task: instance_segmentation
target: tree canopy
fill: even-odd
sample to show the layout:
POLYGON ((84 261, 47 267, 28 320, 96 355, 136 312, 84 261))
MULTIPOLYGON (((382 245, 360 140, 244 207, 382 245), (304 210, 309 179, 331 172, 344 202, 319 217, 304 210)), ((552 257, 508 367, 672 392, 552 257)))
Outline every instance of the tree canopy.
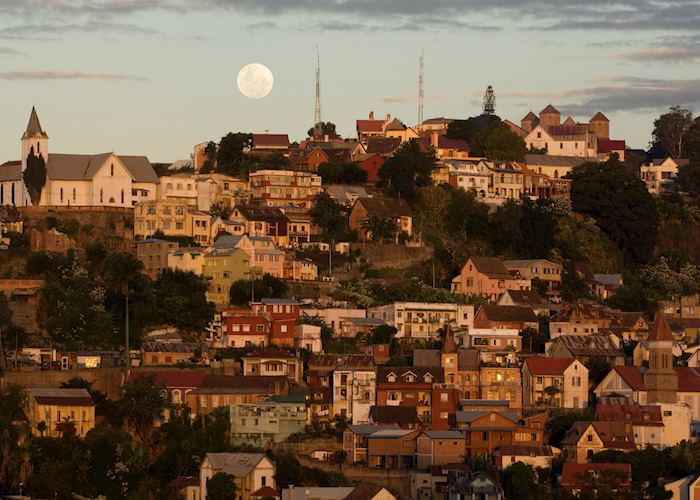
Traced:
POLYGON ((33 145, 30 149, 26 162, 26 169, 23 173, 23 179, 33 205, 37 205, 40 200, 41 192, 46 182, 46 175, 47 171, 44 159, 41 154, 35 156, 33 145))
POLYGON ((321 176, 324 184, 361 184, 367 182, 367 172, 363 170, 355 163, 348 162, 346 163, 324 163, 318 166, 316 173, 321 176))
POLYGON ((587 163, 574 168, 569 175, 572 180, 571 197, 574 210, 593 218, 598 226, 623 252, 632 263, 641 264, 646 263, 651 256, 656 243, 660 218, 656 203, 642 182, 622 166, 616 154, 607 161, 600 163, 587 163))
POLYGON ((418 141, 410 140, 399 148, 380 168, 378 174, 380 179, 379 184, 389 196, 404 198, 411 205, 418 201, 419 188, 431 185, 432 181, 431 175, 435 165, 436 159, 433 153, 423 151, 418 141))
POLYGON ((662 152, 677 159, 683 157, 683 153, 686 152, 686 135, 693 124, 692 112, 679 106, 672 106, 669 110, 654 121, 654 128, 652 134, 652 150, 658 153, 662 152))

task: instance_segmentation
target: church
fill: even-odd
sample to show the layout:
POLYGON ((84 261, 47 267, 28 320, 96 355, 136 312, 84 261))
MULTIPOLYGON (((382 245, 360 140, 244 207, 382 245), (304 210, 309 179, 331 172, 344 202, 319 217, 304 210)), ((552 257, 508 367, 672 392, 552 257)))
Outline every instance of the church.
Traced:
POLYGON ((122 156, 112 152, 92 155, 49 153, 49 136, 42 128, 36 111, 33 107, 26 130, 21 137, 21 160, 4 162, 0 167, 0 205, 8 204, 20 207, 36 205, 40 206, 123 207, 131 208, 138 202, 155 199, 158 178, 147 156, 122 156), (45 183, 33 201, 24 179, 24 173, 27 169, 29 162, 35 161, 40 157, 44 162, 46 174, 45 183))

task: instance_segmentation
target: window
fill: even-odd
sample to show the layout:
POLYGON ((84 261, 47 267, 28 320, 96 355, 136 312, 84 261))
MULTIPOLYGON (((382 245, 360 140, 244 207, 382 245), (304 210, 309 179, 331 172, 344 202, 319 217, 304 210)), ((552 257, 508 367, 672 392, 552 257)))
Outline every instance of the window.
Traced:
POLYGON ((587 436, 587 440, 588 442, 592 442, 593 440, 593 436, 592 434, 588 434, 587 436))
POLYGON ((110 166, 110 176, 114 176, 114 167, 112 163, 110 166))
POLYGON ((63 188, 60 188, 60 201, 63 202, 63 197, 64 199, 63 192, 63 188))
POLYGON ((75 202, 76 200, 76 190, 77 189, 73 188, 72 193, 72 201, 75 202))
POLYGON ((124 204, 124 191, 122 188, 121 193, 121 203, 124 204))
POLYGON ((99 202, 102 203, 103 203, 103 189, 100 189, 99 196, 99 202))
POLYGON ((448 402, 449 395, 447 394, 449 393, 442 393, 441 392, 440 397, 441 402, 448 402))
POLYGON ((441 412, 440 415, 440 419, 446 420, 447 418, 448 420, 448 412, 441 412))

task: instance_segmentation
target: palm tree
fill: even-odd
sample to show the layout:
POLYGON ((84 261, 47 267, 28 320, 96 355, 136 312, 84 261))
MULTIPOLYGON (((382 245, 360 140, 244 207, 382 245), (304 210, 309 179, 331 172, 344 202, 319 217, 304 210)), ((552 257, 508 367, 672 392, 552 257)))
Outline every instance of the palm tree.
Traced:
POLYGON ((115 253, 110 255, 105 259, 104 266, 104 273, 106 281, 109 287, 115 292, 123 295, 125 304, 124 318, 125 332, 125 367, 126 375, 128 378, 130 372, 129 305, 129 297, 132 291, 130 286, 133 282, 140 274, 143 267, 143 263, 130 254, 124 253, 115 253))
POLYGON ((41 437, 44 437, 44 434, 48 428, 46 423, 42 419, 37 425, 37 429, 40 433, 41 437))
POLYGON ((65 416, 61 421, 56 423, 56 431, 60 433, 62 437, 73 436, 77 434, 77 430, 76 423, 69 418, 65 416))
POLYGON ((552 385, 544 388, 544 392, 549 396, 549 405, 552 406, 553 399, 555 395, 559 393, 560 391, 558 387, 552 385))

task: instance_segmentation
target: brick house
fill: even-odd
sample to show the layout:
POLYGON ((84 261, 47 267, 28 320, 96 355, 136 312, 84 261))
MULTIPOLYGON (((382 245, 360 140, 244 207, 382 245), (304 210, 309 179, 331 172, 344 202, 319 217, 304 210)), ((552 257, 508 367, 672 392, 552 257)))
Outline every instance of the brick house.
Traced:
POLYGON ((409 406, 416 407, 419 418, 427 421, 431 420, 432 398, 433 383, 444 383, 444 371, 442 367, 378 367, 377 372, 377 393, 376 404, 382 406, 409 406))
POLYGON ((299 322, 300 314, 300 303, 293 299, 263 298, 258 302, 250 304, 253 312, 263 312, 269 314, 271 318, 270 333, 270 343, 280 346, 286 346, 293 347, 295 342, 295 325, 299 322))

